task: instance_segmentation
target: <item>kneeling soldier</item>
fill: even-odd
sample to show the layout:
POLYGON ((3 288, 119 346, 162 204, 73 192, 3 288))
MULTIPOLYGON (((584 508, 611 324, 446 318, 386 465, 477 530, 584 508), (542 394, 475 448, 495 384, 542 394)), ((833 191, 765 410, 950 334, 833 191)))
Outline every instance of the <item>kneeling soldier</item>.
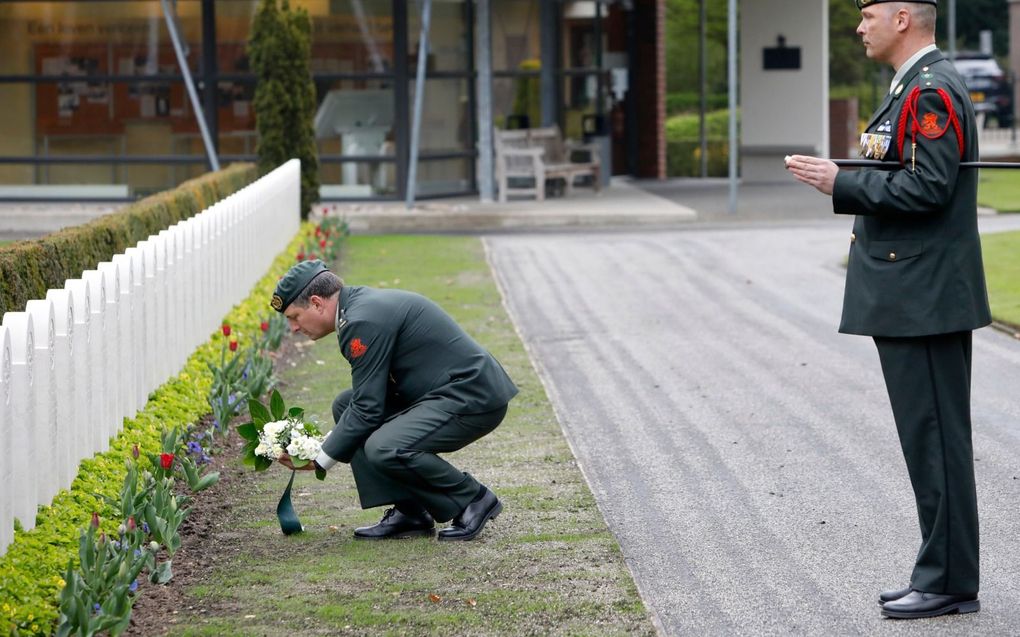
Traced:
MULTIPOLYGON (((479 534, 487 522, 502 512, 502 504, 495 494, 470 475, 455 468, 437 453, 456 451, 494 430, 502 421, 517 388, 495 358, 478 344, 435 303, 413 292, 346 285, 319 260, 296 264, 279 282, 270 305, 288 318, 291 329, 316 340, 336 331, 341 352, 351 365, 352 387, 336 397, 332 409, 336 425, 325 439, 320 456, 304 469, 329 469, 338 462, 350 463, 363 509, 392 504, 378 524, 354 530, 356 539, 378 539, 432 535, 436 521, 453 523, 439 532, 439 540, 471 540, 479 534)), ((287 457, 280 461, 290 467, 287 457)))

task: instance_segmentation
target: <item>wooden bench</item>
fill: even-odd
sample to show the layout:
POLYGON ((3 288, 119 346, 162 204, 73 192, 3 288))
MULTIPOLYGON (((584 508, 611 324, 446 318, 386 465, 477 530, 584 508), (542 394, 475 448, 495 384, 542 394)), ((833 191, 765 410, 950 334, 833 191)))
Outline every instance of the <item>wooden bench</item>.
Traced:
POLYGON ((564 179, 566 186, 566 194, 571 195, 576 177, 590 176, 596 193, 600 188, 600 173, 599 150, 597 145, 564 141, 558 127, 511 130, 495 130, 496 173, 500 202, 505 204, 510 194, 534 195, 538 201, 544 201, 546 192, 546 181, 552 179, 564 179), (527 181, 528 185, 522 186, 512 184, 511 180, 527 181), (587 154, 587 161, 574 161, 581 154, 587 154))

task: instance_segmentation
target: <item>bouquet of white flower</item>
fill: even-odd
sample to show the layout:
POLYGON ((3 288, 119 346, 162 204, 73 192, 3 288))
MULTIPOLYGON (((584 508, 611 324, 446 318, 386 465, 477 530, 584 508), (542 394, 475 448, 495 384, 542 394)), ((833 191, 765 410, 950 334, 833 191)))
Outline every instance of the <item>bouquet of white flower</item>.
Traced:
MULTIPOLYGON (((257 400, 251 399, 248 404, 252 421, 238 426, 237 430, 246 441, 244 452, 244 463, 254 467, 256 471, 264 471, 286 452, 295 468, 305 467, 317 456, 321 448, 323 437, 315 424, 303 421, 304 411, 300 406, 287 409, 279 392, 274 389, 268 408, 257 400)), ((277 516, 284 535, 302 532, 303 528, 292 506, 291 493, 295 473, 294 471, 277 507, 277 516)), ((317 467, 315 472, 318 479, 323 480, 327 472, 317 467)))
POLYGON ((276 460, 284 453, 288 454, 295 466, 303 466, 317 457, 321 448, 323 438, 318 429, 313 423, 305 422, 291 418, 265 423, 258 437, 258 443, 254 450, 255 455, 272 460, 276 460))
MULTIPOLYGON (((290 456, 292 464, 296 467, 304 467, 318 456, 324 438, 315 423, 303 421, 304 411, 301 407, 291 407, 288 411, 279 392, 274 389, 268 408, 257 400, 249 400, 249 412, 253 421, 241 425, 237 428, 240 435, 246 440, 244 462, 259 471, 265 470, 285 453, 290 456)), ((317 477, 323 480, 325 473, 316 471, 317 477)))

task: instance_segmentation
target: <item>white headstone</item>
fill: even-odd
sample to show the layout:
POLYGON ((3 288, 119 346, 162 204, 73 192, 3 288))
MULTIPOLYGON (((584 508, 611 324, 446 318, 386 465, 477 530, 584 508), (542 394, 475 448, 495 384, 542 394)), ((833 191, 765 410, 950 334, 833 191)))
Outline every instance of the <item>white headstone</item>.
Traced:
MULTIPOLYGON (((11 348, 11 380, 10 385, 12 425, 9 430, 11 474, 17 480, 22 476, 34 475, 37 469, 34 430, 33 432, 35 400, 32 374, 35 345, 31 317, 26 312, 6 312, 3 317, 2 323, 9 333, 11 348)), ((20 522, 23 529, 30 530, 35 527, 37 508, 37 494, 35 489, 24 488, 24 484, 18 483, 13 491, 11 502, 12 516, 20 522)))
POLYGON ((121 307, 121 286, 119 269, 113 262, 102 262, 97 265, 97 270, 103 274, 106 300, 106 325, 109 354, 110 373, 113 380, 109 386, 110 393, 109 398, 113 407, 110 436, 115 436, 123 428, 123 420, 129 410, 128 401, 134 398, 128 394, 128 388, 123 381, 127 372, 127 366, 124 359, 126 354, 124 341, 125 317, 121 307))
POLYGON ((145 406, 144 396, 139 389, 139 378, 141 367, 138 356, 134 350, 138 341, 139 326, 137 324, 140 304, 138 300, 140 285, 137 291, 134 284, 134 270, 131 257, 123 253, 114 256, 111 261, 117 266, 120 285, 120 295, 119 306, 122 326, 121 343, 124 371, 122 379, 126 402, 126 417, 131 418, 145 406))
POLYGON ((45 300, 29 300, 26 305, 26 312, 32 318, 34 338, 33 374, 35 389, 35 429, 36 469, 33 473, 38 503, 48 505, 58 491, 59 458, 54 456, 57 439, 56 387, 54 382, 55 366, 54 357, 56 342, 54 311, 52 302, 45 300))
POLYGON ((82 279, 89 284, 90 309, 91 313, 92 371, 98 378, 94 405, 95 413, 91 430, 94 453, 106 451, 109 447, 109 440, 115 417, 115 385, 118 381, 112 369, 113 353, 111 346, 111 330, 113 318, 107 304, 105 274, 97 270, 87 270, 82 273, 82 279))
POLYGON ((65 289, 69 296, 75 323, 72 348, 73 353, 72 358, 73 376, 75 380, 74 393, 75 412, 72 451, 76 466, 83 460, 90 457, 97 451, 93 447, 93 428, 98 426, 100 401, 97 394, 102 374, 96 373, 94 367, 94 353, 96 344, 93 337, 95 329, 92 319, 89 283, 81 279, 65 280, 65 289))
POLYGON ((10 398, 11 366, 11 353, 10 338, 6 327, 0 326, 0 555, 3 555, 13 539, 13 527, 12 500, 14 496, 15 481, 11 472, 12 460, 12 423, 10 398))
POLYGON ((145 260, 146 271, 145 282, 149 313, 147 317, 148 376, 151 392, 166 381, 166 362, 164 357, 166 342, 166 310, 167 304, 164 294, 163 284, 165 273, 165 264, 160 263, 161 254, 154 236, 150 236, 147 240, 139 242, 137 247, 142 250, 145 260))
POLYGON ((132 277, 134 325, 134 342, 132 348, 132 354, 136 359, 138 381, 136 387, 138 408, 142 410, 147 402, 149 393, 154 389, 151 381, 154 377, 150 363, 150 319, 152 312, 151 288, 147 284, 148 279, 145 255, 142 249, 136 246, 125 250, 125 256, 130 259, 132 268, 132 277))
POLYGON ((164 250, 165 266, 164 296, 167 302, 166 308, 167 316, 167 347, 168 377, 176 375, 183 365, 186 354, 183 347, 183 324, 180 301, 181 291, 180 266, 177 255, 177 235, 168 229, 163 229, 158 234, 158 239, 162 242, 164 250))
POLYGON ((75 321, 71 294, 65 289, 49 289, 46 298, 53 304, 55 325, 54 370, 53 381, 57 398, 56 402, 57 436, 55 448, 55 455, 59 460, 57 467, 59 489, 68 489, 76 474, 78 464, 72 448, 78 420, 77 413, 81 406, 76 402, 75 379, 73 359, 74 353, 75 321))

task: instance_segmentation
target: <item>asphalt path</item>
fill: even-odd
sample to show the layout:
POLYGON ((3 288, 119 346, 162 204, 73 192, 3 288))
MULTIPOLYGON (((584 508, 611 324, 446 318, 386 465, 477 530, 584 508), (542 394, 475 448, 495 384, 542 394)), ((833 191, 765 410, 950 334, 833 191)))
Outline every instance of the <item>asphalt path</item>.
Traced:
MULTIPOLYGON (((660 630, 669 635, 1020 635, 1020 552, 1016 548, 1020 517, 1020 341, 988 327, 976 333, 974 342, 973 419, 982 544, 981 613, 911 621, 882 620, 875 598, 880 590, 905 586, 920 542, 915 508, 873 342, 869 338, 837 334, 850 219, 812 223, 700 226, 675 231, 495 236, 484 241, 507 305, 541 375, 577 458, 660 630)), ((982 219, 986 231, 1020 226, 1020 218, 982 219)))

